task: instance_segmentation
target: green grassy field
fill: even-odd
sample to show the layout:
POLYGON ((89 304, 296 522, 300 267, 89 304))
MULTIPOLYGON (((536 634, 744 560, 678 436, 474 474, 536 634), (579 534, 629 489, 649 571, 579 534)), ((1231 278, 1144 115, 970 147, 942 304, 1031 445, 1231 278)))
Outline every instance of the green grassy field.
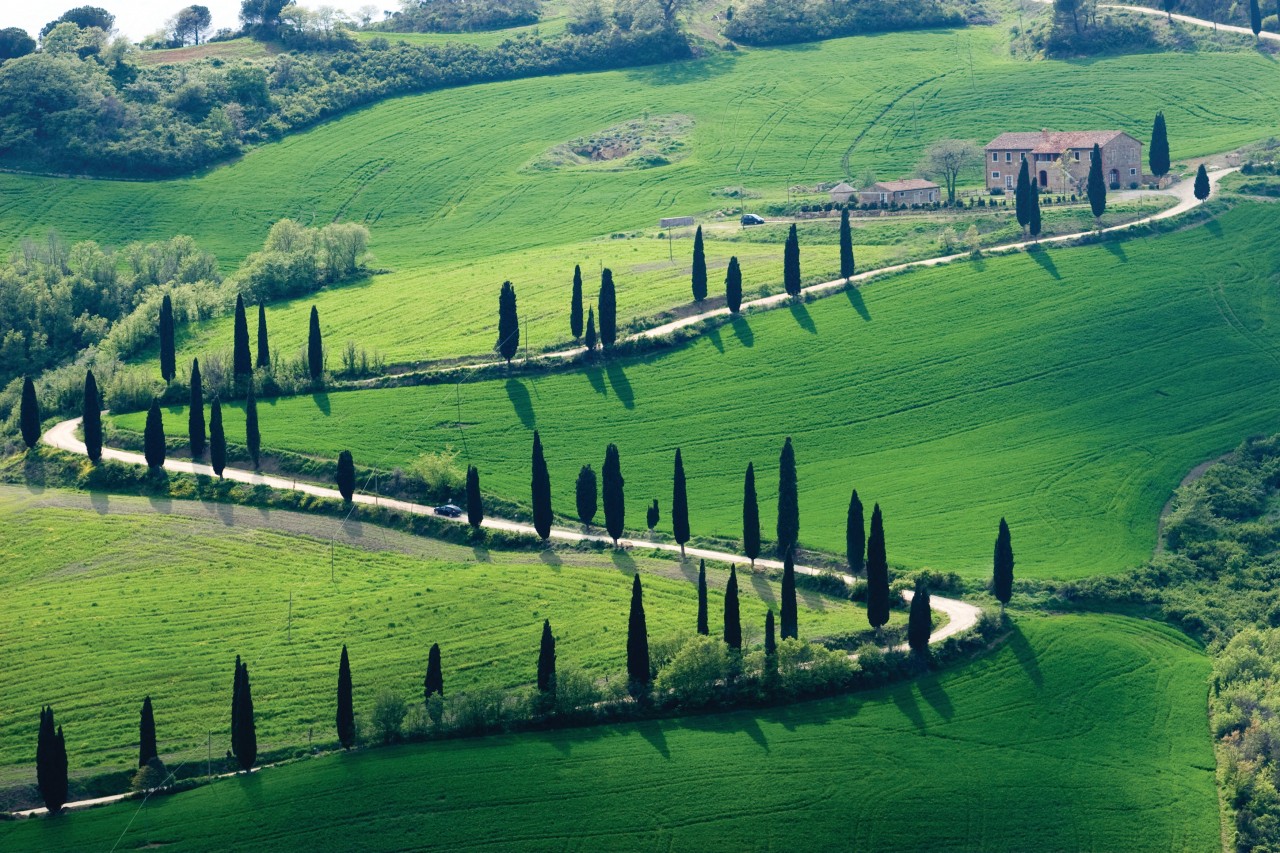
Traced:
MULTIPOLYGON (((37 709, 51 703, 68 731, 72 766, 78 771, 120 769, 136 758, 137 713, 144 694, 155 701, 161 755, 168 761, 203 757, 207 732, 214 732, 214 754, 225 752, 231 664, 238 653, 251 665, 261 741, 266 748, 305 745, 313 725, 318 743, 333 741, 332 692, 340 646, 348 644, 355 676, 358 714, 368 714, 379 687, 420 699, 428 648, 441 644, 448 692, 533 683, 542 620, 549 618, 557 635, 560 666, 579 666, 595 677, 623 678, 631 573, 643 572, 651 637, 655 642, 694 632, 697 566, 624 554, 488 552, 311 516, 190 503, 53 492, 37 494, 0 486, 0 579, 9 602, 4 632, 0 632, 0 665, 8 674, 0 699, 0 784, 28 781, 37 709), (330 581, 329 536, 336 536, 336 584, 330 581)), ((858 605, 802 591, 801 633, 805 637, 867 629, 865 611, 858 605)), ((776 583, 748 572, 740 577, 745 636, 761 643, 765 610, 776 603, 776 583)), ((720 614, 728 567, 709 567, 709 612, 720 614)))
POLYGON ((359 31, 351 31, 351 35, 359 41, 366 42, 380 37, 392 43, 403 42, 414 45, 440 45, 448 43, 464 43, 486 48, 496 47, 506 40, 522 37, 533 38, 549 38, 563 33, 569 20, 567 16, 545 17, 536 24, 505 29, 450 33, 434 33, 359 31))
POLYGON ((56 819, 0 824, 0 845, 15 852, 102 849, 119 838, 121 850, 163 845, 165 850, 593 850, 788 850, 1019 851, 1034 850, 1219 851, 1213 752, 1204 717, 1209 661, 1169 628, 1117 617, 1020 618, 1012 638, 994 653, 959 669, 879 691, 777 709, 553 733, 429 744, 322 758, 150 802, 142 812, 131 802, 56 819))
MULTIPOLYGON (((765 535, 773 533, 777 457, 784 435, 794 435, 799 465, 802 543, 842 553, 849 489, 884 507, 890 562, 987 576, 998 518, 1010 519, 1021 575, 1074 577, 1116 570, 1143 560, 1154 545, 1158 511, 1187 470, 1254 432, 1274 430, 1280 406, 1264 391, 1276 378, 1280 338, 1271 272, 1280 266, 1269 205, 1244 205, 1205 226, 1159 237, 987 259, 901 275, 854 292, 742 319, 677 350, 559 375, 444 386, 353 392, 277 400, 260 406, 264 445, 333 457, 349 448, 360 463, 389 468, 450 443, 481 470, 485 490, 527 503, 531 432, 540 429, 549 462, 555 507, 571 514, 574 477, 580 464, 599 464, 608 441, 620 446, 631 527, 639 527, 650 498, 669 504, 672 454, 683 447, 694 533, 739 537, 742 475, 748 460, 756 462, 765 535)), ((223 409, 234 441, 243 430, 240 411, 223 409)), ((140 432, 144 416, 135 413, 116 420, 140 432)), ((178 431, 186 417, 175 407, 166 419, 178 431)))

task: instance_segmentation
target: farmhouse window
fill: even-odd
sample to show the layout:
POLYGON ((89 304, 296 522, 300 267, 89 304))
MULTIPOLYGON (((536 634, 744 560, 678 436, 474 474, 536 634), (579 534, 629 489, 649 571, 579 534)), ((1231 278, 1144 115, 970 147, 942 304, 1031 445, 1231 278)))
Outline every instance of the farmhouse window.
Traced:
POLYGON ((1132 176, 1136 176, 1137 172, 1136 168, 1130 168, 1128 173, 1132 176))
POLYGON ((1079 150, 1073 152, 1075 162, 1079 162, 1081 158, 1081 154, 1079 150))
POLYGON ((992 171, 991 173, 991 177, 998 180, 1002 174, 998 171, 992 171))
POLYGON ((1006 152, 1005 155, 1005 161, 1008 162, 1012 162, 1012 152, 1006 152))
POLYGON ((992 161, 994 162, 998 162, 999 155, 998 152, 992 152, 992 161))

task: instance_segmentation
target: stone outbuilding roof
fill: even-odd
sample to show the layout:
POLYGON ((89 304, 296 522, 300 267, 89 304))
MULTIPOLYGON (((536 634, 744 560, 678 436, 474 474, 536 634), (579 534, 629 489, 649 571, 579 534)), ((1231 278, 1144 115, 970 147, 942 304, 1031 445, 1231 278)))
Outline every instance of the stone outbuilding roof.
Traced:
POLYGON ((1101 147, 1124 133, 1117 130, 1072 131, 1058 131, 1043 130, 1036 132, 1004 132, 986 145, 986 149, 1017 150, 1029 151, 1033 153, 1060 153, 1067 150, 1092 148, 1096 144, 1101 147))
POLYGON ((876 182, 871 189, 876 191, 895 192, 935 189, 939 188, 936 183, 922 179, 904 179, 902 180, 876 182))
POLYGON ((830 190, 831 193, 852 193, 856 191, 854 187, 845 182, 841 182, 830 190))

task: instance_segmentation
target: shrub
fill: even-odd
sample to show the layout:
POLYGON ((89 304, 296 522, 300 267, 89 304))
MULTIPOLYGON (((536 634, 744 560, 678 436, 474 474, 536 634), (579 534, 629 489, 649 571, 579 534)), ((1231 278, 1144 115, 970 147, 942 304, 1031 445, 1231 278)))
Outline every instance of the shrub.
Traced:
POLYGON ((711 703, 716 696, 719 686, 729 679, 729 649, 719 637, 696 635, 687 639, 667 664, 659 670, 655 687, 659 692, 671 691, 682 707, 691 708, 703 707, 711 703))
POLYGON ((151 757, 145 766, 138 769, 131 780, 131 789, 136 792, 144 792, 154 790, 163 786, 168 776, 168 772, 163 762, 157 757, 151 757))
POLYGON ((465 473, 456 462, 459 452, 450 445, 446 445, 441 451, 421 454, 409 465, 409 473, 420 481, 430 493, 445 495, 455 493, 463 487, 465 480, 465 473))
POLYGON ((372 736, 386 745, 401 740, 403 723, 408 710, 405 700, 392 690, 385 688, 377 694, 369 721, 372 736))

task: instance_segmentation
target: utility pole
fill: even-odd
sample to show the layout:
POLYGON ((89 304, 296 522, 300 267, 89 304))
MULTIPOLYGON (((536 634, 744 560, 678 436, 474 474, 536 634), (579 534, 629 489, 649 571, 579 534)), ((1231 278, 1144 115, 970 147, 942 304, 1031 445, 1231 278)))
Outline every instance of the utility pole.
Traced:
POLYGON ((207 763, 207 776, 211 781, 211 744, 212 732, 209 730, 207 745, 208 750, 207 763))
POLYGON ((333 538, 331 537, 330 557, 331 567, 331 583, 336 581, 334 570, 334 559, 333 538))
POLYGON ((292 600, 292 593, 290 590, 289 597, 287 625, 287 643, 291 643, 291 622, 292 600))

